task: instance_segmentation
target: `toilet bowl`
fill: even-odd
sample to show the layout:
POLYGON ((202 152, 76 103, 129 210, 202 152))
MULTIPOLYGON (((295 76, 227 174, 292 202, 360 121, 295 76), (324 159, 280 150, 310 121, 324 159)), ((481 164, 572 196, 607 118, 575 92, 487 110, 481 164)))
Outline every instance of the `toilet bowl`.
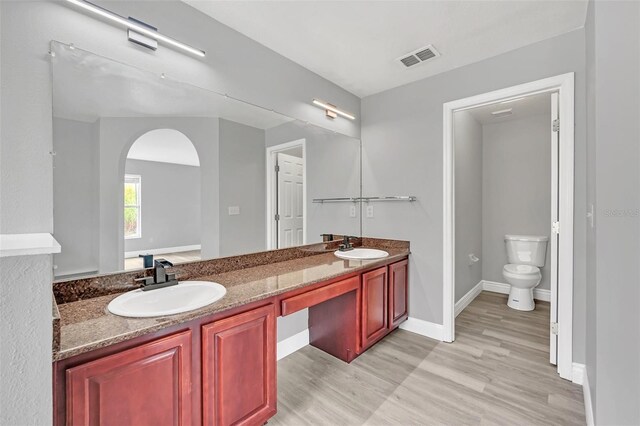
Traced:
POLYGON ((509 263, 503 267, 503 276, 506 281, 511 287, 507 305, 513 309, 525 311, 530 311, 534 309, 535 305, 533 297, 533 290, 540 282, 542 278, 540 267, 544 266, 545 260, 548 237, 542 236, 518 235, 505 235, 505 243, 507 251, 507 255, 509 263))
POLYGON ((540 283, 542 276, 539 268, 531 265, 508 264, 503 267, 503 276, 507 282, 511 287, 507 304, 509 307, 517 310, 530 311, 536 307, 533 298, 533 289, 540 283))

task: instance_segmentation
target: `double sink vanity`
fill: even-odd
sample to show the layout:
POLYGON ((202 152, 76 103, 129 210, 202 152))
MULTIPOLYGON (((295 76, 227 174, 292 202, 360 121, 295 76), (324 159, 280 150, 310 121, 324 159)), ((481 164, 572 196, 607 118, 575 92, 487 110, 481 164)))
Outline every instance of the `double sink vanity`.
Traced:
POLYGON ((53 125, 54 236, 63 247, 54 257, 53 349, 54 417, 55 425, 261 425, 276 413, 276 371, 278 340, 283 348, 302 347, 308 338, 311 345, 349 363, 407 319, 408 242, 354 237, 352 251, 348 235, 363 236, 363 206, 373 213, 374 204, 384 212, 383 202, 413 201, 416 197, 363 196, 360 139, 183 81, 164 74, 162 70, 144 70, 68 44, 51 41, 53 125))
POLYGON ((136 289, 152 269, 98 276, 54 283, 54 421, 56 425, 101 424, 260 425, 276 413, 277 394, 276 365, 277 332, 276 318, 308 309, 309 344, 349 363, 407 319, 409 243, 404 241, 358 238, 352 253, 336 251, 339 241, 182 264, 169 269, 181 283, 174 286, 144 292, 136 289), (201 307, 195 309, 187 304, 200 302, 201 307))

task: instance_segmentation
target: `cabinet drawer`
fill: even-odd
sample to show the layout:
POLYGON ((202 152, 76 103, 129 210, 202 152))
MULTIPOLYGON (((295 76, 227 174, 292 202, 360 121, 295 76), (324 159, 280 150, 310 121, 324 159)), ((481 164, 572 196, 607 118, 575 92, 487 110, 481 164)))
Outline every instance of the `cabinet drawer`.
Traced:
POLYGON ((285 316, 301 310, 321 303, 328 300, 358 289, 360 284, 360 277, 356 276, 351 278, 344 280, 286 299, 281 302, 281 307, 282 315, 285 316))

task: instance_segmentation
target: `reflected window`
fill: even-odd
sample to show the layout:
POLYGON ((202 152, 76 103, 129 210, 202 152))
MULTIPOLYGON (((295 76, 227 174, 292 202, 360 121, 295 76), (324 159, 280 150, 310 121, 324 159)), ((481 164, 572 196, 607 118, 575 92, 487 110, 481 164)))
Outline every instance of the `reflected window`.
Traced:
POLYGON ((141 175, 125 175, 124 186, 124 235, 125 239, 141 238, 141 175))

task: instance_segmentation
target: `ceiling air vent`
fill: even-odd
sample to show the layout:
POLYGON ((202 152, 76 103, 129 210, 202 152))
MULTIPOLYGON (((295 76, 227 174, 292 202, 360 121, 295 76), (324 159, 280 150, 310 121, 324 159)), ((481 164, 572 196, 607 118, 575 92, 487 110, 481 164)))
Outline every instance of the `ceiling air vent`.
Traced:
POLYGON ((440 56, 440 55, 437 51, 432 45, 427 45, 429 46, 422 47, 414 51, 404 55, 397 59, 404 67, 408 68, 419 64, 440 56))

